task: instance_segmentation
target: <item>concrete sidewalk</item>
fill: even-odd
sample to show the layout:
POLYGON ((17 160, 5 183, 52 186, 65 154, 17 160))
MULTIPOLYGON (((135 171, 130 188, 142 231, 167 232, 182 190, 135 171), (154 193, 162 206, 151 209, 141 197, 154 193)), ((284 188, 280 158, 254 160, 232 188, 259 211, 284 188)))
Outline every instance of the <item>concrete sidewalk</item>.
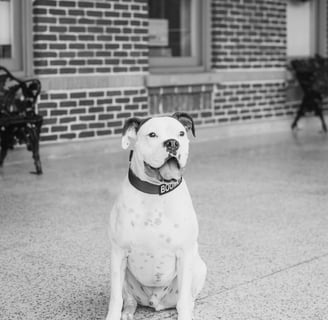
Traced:
MULTIPOLYGON (((302 129, 293 135, 286 120, 253 125, 239 125, 198 130, 197 138, 191 144, 191 154, 185 177, 198 215, 200 227, 200 252, 208 266, 208 279, 195 308, 195 319, 248 320, 282 320, 289 319, 324 320, 328 318, 328 136, 319 133, 320 125, 316 118, 302 119, 302 129)), ((34 169, 31 154, 21 148, 10 153, 0 173, 0 320, 47 320, 104 319, 108 306, 110 285, 109 280, 109 252, 106 233, 109 211, 119 185, 127 171, 127 153, 120 150, 120 139, 106 139, 81 142, 43 145, 41 149, 44 175, 39 177, 28 173, 34 169)), ((139 308, 134 319, 177 319, 175 310, 155 313, 145 308, 139 308)))

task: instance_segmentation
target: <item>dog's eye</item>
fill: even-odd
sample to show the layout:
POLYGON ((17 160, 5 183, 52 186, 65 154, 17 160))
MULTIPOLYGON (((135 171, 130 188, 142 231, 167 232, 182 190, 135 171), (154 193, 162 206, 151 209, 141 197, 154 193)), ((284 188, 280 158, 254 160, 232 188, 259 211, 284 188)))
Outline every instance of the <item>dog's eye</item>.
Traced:
POLYGON ((157 136, 155 132, 154 132, 152 132, 147 135, 152 138, 158 137, 157 136))
POLYGON ((184 131, 180 131, 179 136, 183 137, 185 134, 185 132, 184 131))

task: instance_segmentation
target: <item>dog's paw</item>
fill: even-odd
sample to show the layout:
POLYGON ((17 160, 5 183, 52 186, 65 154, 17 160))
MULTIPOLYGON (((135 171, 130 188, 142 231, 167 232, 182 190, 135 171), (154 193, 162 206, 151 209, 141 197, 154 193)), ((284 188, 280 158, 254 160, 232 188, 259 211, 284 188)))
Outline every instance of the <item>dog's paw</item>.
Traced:
POLYGON ((133 320, 134 318, 134 314, 128 311, 123 311, 122 314, 121 320, 133 320))
POLYGON ((136 310, 137 304, 135 303, 127 303, 126 305, 125 303, 122 313, 121 320, 133 320, 134 318, 134 314, 136 310))
POLYGON ((193 318, 191 314, 179 314, 178 316, 178 320, 192 320, 193 318))
POLYGON ((119 312, 120 313, 114 312, 116 313, 112 312, 109 312, 107 315, 106 320, 120 320, 121 318, 121 313, 119 312))

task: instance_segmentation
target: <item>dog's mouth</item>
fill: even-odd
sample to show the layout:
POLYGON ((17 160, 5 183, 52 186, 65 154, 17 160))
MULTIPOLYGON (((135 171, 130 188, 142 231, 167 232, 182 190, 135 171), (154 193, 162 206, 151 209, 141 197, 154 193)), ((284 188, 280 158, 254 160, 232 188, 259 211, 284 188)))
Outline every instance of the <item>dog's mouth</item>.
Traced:
POLYGON ((158 168, 155 168, 144 162, 145 167, 145 171, 147 175, 160 181, 168 182, 169 183, 174 181, 178 181, 181 178, 183 170, 177 158, 172 156, 169 156, 165 161, 163 165, 158 168))

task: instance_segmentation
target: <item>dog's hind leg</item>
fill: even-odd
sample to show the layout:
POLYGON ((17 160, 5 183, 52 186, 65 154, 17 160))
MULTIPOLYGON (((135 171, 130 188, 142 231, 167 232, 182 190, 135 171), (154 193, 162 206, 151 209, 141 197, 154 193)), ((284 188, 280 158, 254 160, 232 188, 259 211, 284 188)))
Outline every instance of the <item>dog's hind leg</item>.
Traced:
POLYGON ((324 117, 322 111, 320 110, 321 111, 317 113, 317 115, 320 119, 322 124, 322 128, 325 133, 327 133, 327 125, 326 125, 324 117))
POLYGON ((128 292, 129 291, 124 289, 123 292, 123 307, 121 320, 132 320, 134 319, 134 315, 136 311, 137 307, 137 302, 133 295, 128 292))
POLYGON ((300 118, 304 115, 303 111, 299 110, 298 110, 293 122, 291 126, 292 131, 293 130, 297 128, 297 124, 300 118))
POLYGON ((134 291, 135 289, 138 285, 128 270, 126 272, 126 278, 123 285, 123 307, 121 320, 132 320, 134 319, 134 315, 136 311, 138 303, 135 296, 134 295, 134 291))
MULTIPOLYGON (((192 275, 192 299, 193 304, 204 285, 206 277, 207 272, 207 268, 204 262, 201 258, 197 252, 197 254, 193 262, 192 275)), ((162 289, 164 292, 163 296, 160 302, 156 308, 157 311, 166 309, 170 309, 176 307, 178 301, 179 289, 178 284, 178 280, 176 277, 169 286, 162 289)))
POLYGON ((318 95, 315 100, 314 111, 315 111, 315 115, 318 116, 321 121, 323 133, 327 133, 327 128, 323 114, 323 101, 321 94, 318 94, 318 95))
POLYGON ((134 320, 134 314, 136 311, 138 305, 147 306, 151 306, 149 303, 149 299, 152 291, 146 287, 143 287, 130 271, 131 270, 127 269, 126 274, 125 280, 123 286, 123 305, 122 316, 121 320, 134 320))

